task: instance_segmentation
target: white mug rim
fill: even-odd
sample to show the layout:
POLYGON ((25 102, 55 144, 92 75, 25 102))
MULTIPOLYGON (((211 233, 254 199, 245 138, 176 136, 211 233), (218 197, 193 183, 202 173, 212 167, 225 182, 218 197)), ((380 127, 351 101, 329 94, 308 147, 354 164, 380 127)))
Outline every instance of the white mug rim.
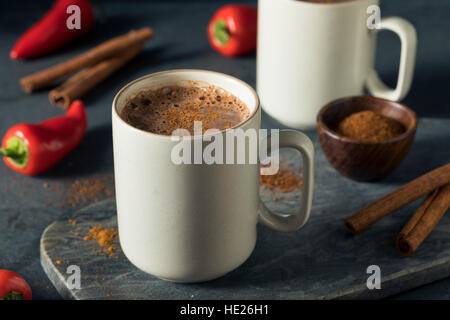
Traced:
MULTIPOLYGON (((332 3, 322 3, 312 2, 301 0, 280 0, 282 1, 291 3, 295 5, 304 6, 308 6, 323 9, 329 9, 339 7, 343 7, 352 6, 358 4, 362 2, 370 2, 374 0, 350 0, 342 2, 332 3)), ((278 0, 273 0, 276 1, 280 1, 278 0)))
MULTIPOLYGON (((247 119, 230 128, 224 129, 214 134, 221 134, 229 130, 235 129, 241 127, 245 124, 253 119, 258 112, 260 108, 260 104, 259 97, 255 90, 248 84, 242 80, 230 75, 219 72, 209 70, 195 69, 170 69, 172 70, 167 70, 153 73, 145 75, 134 80, 130 82, 125 85, 118 91, 113 100, 112 105, 112 114, 122 123, 126 126, 139 132, 152 136, 170 139, 174 136, 170 135, 165 135, 151 132, 139 129, 126 122, 118 113, 117 108, 117 102, 119 98, 127 89, 131 87, 137 83, 147 79, 153 77, 168 73, 196 72, 199 73, 207 73, 227 78, 233 81, 246 88, 253 96, 255 102, 255 106, 252 112, 247 119)), ((189 135, 191 136, 186 136, 183 138, 196 138, 200 136, 189 135)))

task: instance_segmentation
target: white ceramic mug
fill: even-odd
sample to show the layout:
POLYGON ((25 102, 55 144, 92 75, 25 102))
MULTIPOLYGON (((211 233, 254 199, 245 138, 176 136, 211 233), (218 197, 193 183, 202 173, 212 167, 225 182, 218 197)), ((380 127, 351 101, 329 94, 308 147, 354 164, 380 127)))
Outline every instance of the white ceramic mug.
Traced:
MULTIPOLYGON (((280 147, 291 147, 299 150, 303 160, 303 181, 301 206, 298 212, 292 215, 279 215, 268 210, 259 199, 259 164, 174 164, 171 160, 171 151, 178 142, 172 140, 170 136, 155 134, 140 130, 126 123, 119 115, 127 100, 144 88, 159 88, 169 85, 183 85, 184 80, 219 86, 239 98, 247 105, 251 113, 250 117, 237 126, 243 130, 260 128, 260 106, 257 94, 249 85, 236 78, 216 72, 197 70, 173 70, 148 75, 129 83, 118 92, 112 106, 113 143, 117 210, 120 242, 122 250, 130 261, 142 270, 163 279, 179 282, 198 282, 220 277, 242 264, 252 252, 256 241, 256 226, 258 221, 279 231, 295 231, 304 225, 308 219, 312 202, 314 149, 308 137, 298 131, 288 130, 279 131, 280 147)), ((225 136, 226 130, 216 134, 225 136)))
POLYGON ((337 98, 362 94, 365 88, 375 96, 393 100, 400 100, 408 93, 412 81, 416 50, 416 33, 414 27, 406 20, 396 17, 382 18, 378 29, 368 29, 367 21, 371 22, 374 13, 371 6, 378 5, 380 0, 355 0, 346 2, 326 4, 322 3, 313 3, 296 0, 259 0, 258 5, 257 81, 257 89, 263 109, 271 116, 283 124, 295 128, 310 129, 315 126, 317 113, 323 105, 337 98), (379 78, 374 68, 374 59, 376 35, 379 30, 389 30, 395 32, 401 40, 401 53, 398 80, 395 89, 388 88, 379 78))

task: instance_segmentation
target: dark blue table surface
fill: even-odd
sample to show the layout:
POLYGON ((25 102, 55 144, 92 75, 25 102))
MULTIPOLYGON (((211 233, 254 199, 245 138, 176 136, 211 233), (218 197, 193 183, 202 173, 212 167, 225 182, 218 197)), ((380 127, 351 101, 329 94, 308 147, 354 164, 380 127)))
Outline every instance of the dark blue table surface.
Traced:
MULTIPOLYGON (((78 208, 64 206, 64 198, 58 190, 67 190, 75 180, 91 177, 112 176, 113 166, 110 115, 111 102, 116 92, 126 83, 140 76, 162 70, 182 68, 195 68, 215 70, 236 76, 255 86, 255 54, 236 59, 225 58, 210 49, 206 36, 206 25, 216 9, 227 2, 221 1, 198 1, 190 3, 179 1, 103 1, 107 17, 106 22, 97 24, 93 32, 62 50, 46 57, 30 61, 10 61, 9 51, 21 33, 49 8, 52 1, 9 1, 1 0, 0 5, 2 16, 0 23, 0 131, 2 135, 11 126, 20 122, 38 122, 50 117, 62 115, 62 110, 50 105, 46 90, 28 96, 21 89, 18 82, 20 77, 68 59, 113 36, 122 34, 133 28, 151 26, 155 31, 155 36, 139 57, 86 95, 83 99, 86 104, 89 121, 88 131, 80 146, 53 169, 38 177, 24 177, 0 163, 0 269, 11 269, 22 275, 30 284, 36 299, 56 299, 60 298, 41 268, 39 261, 39 238, 47 225, 62 215, 71 213, 78 208)), ((450 85, 450 42, 447 35, 450 30, 450 0, 391 0, 382 2, 382 16, 397 15, 410 20, 417 28, 419 42, 415 76, 411 92, 403 102, 416 111, 419 117, 450 118, 450 105, 447 96, 450 85)), ((376 64, 382 78, 389 84, 395 83, 396 79, 400 45, 395 36, 388 32, 382 32, 379 38, 376 64)), ((450 279, 425 286, 400 295, 394 298, 450 298, 450 279)), ((263 114, 263 126, 278 125, 263 114)))

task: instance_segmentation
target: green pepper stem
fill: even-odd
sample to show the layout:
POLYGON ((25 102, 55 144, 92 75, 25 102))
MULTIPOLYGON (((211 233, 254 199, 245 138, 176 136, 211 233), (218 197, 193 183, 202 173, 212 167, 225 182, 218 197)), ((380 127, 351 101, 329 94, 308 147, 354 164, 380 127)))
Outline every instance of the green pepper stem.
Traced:
POLYGON ((0 148, 0 154, 6 157, 11 158, 18 158, 22 156, 23 155, 18 153, 14 150, 13 150, 6 148, 0 148))
POLYGON ((222 46, 226 45, 229 40, 230 36, 230 34, 226 23, 224 20, 220 19, 214 25, 214 35, 216 39, 222 46))
POLYGON ((0 300, 23 300, 23 294, 18 292, 10 291, 9 293, 4 296, 5 297, 0 298, 0 300))
POLYGON ((29 159, 29 150, 27 146, 24 141, 20 138, 16 136, 9 138, 6 142, 5 148, 0 148, 0 154, 8 158, 8 162, 20 168, 24 168, 27 164, 29 159))

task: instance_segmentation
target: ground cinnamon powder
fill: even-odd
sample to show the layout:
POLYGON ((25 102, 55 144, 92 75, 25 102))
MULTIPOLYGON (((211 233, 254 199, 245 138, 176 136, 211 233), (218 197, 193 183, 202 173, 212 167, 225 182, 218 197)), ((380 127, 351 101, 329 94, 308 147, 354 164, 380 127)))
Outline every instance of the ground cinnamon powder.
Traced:
POLYGON ((114 191, 111 182, 104 178, 99 178, 95 177, 93 178, 83 179, 77 180, 73 182, 64 198, 65 206, 72 207, 78 206, 81 204, 91 202, 96 202, 103 198, 108 198, 114 196, 114 191))
POLYGON ((398 136, 405 132, 405 129, 402 124, 397 121, 371 111, 362 111, 350 115, 341 122, 338 127, 338 132, 344 136, 363 142, 380 142, 389 140, 398 136))
POLYGON ((84 178, 73 181, 65 181, 62 183, 54 183, 50 184, 47 182, 43 183, 43 188, 52 190, 56 195, 45 199, 45 203, 46 207, 56 204, 62 208, 83 206, 91 203, 100 201, 100 200, 114 196, 114 177, 111 173, 106 175, 102 175, 98 177, 84 178))
POLYGON ((276 174, 272 175, 260 175, 259 179, 260 181, 260 185, 267 190, 273 191, 277 195, 273 197, 274 202, 282 199, 285 197, 278 195, 281 193, 286 193, 300 189, 301 189, 303 182, 302 176, 300 174, 300 169, 295 170, 287 169, 282 169, 280 168, 276 174))
POLYGON ((82 239, 86 241, 94 239, 97 240, 98 244, 102 249, 103 252, 107 253, 111 253, 118 249, 113 245, 113 241, 118 235, 118 231, 114 228, 105 228, 104 229, 102 225, 98 225, 93 227, 89 230, 88 234, 82 239))

